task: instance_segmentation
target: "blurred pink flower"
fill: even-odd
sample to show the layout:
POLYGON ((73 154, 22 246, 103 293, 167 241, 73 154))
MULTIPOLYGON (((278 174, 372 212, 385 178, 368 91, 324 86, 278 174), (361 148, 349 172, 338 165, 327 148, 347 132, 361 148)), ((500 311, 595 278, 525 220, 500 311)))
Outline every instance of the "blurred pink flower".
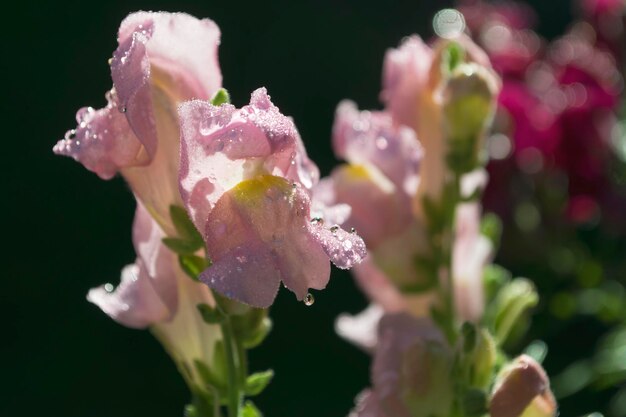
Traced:
POLYGON ((282 115, 272 103, 264 88, 252 93, 250 104, 238 110, 229 104, 214 106, 207 101, 195 100, 182 104, 179 109, 182 130, 180 186, 183 201, 194 223, 205 239, 208 257, 214 264, 199 276, 207 285, 230 298, 258 307, 267 307, 272 304, 281 282, 302 301, 310 288, 321 289, 327 285, 330 272, 329 259, 340 268, 349 268, 360 262, 365 255, 365 247, 361 238, 334 225, 325 226, 322 219, 311 219, 311 195, 318 178, 317 168, 307 157, 299 135, 291 119, 282 115))
POLYGON ((425 318, 417 319, 405 314, 388 314, 381 319, 378 334, 379 343, 374 357, 371 375, 373 387, 360 395, 355 408, 349 417, 396 417, 447 416, 452 402, 451 395, 452 384, 450 380, 451 352, 446 343, 443 335, 434 323, 425 318))
POLYGON ((183 101, 193 98, 208 99, 220 88, 222 79, 217 57, 220 33, 215 23, 207 19, 200 20, 185 14, 137 12, 130 15, 121 23, 118 35, 118 47, 110 60, 113 88, 107 95, 107 106, 96 111, 90 107, 80 109, 77 114, 77 128, 68 132, 54 147, 55 153, 72 157, 105 180, 119 172, 125 177, 134 193, 169 235, 173 231, 168 212, 170 204, 180 204, 177 181, 179 145, 179 130, 176 107, 183 101))

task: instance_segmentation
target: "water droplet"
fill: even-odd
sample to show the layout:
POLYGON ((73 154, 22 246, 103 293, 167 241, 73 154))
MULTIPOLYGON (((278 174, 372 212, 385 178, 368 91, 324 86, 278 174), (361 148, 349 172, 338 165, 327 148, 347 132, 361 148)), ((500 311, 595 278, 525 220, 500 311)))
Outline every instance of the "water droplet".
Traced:
POLYGON ((114 286, 110 283, 106 283, 104 286, 105 291, 108 293, 112 293, 114 290, 114 286))
POLYGON ((463 15, 458 11, 454 9, 443 9, 436 14, 433 19, 433 27, 436 34, 441 37, 451 39, 460 35, 465 30, 465 21, 463 15))
POLYGON ((126 106, 121 106, 123 107, 119 107, 118 109, 120 113, 126 113, 127 111, 127 110, 126 106))
POLYGON ((314 225, 318 225, 316 224, 322 225, 324 221, 323 220, 321 217, 313 217, 315 218, 311 219, 311 223, 314 225))
POLYGON ((330 231, 334 234, 339 230, 339 226, 337 225, 335 225, 330 228, 330 231))
POLYGON ((113 58, 109 58, 108 61, 107 60, 109 66, 112 64, 113 58))
POLYGON ((356 232, 356 230, 353 226, 350 230, 350 233, 355 234, 356 232))
POLYGON ((310 293, 307 293, 307 294, 304 299, 304 303, 306 306, 310 306, 314 304, 315 300, 314 296, 310 293))
POLYGON ((64 138, 67 140, 73 140, 76 136, 76 130, 72 129, 70 130, 69 130, 65 133, 64 138))
POLYGON ((381 150, 385 150, 388 146, 388 142, 387 139, 381 136, 377 138, 375 143, 376 143, 377 148, 381 150))

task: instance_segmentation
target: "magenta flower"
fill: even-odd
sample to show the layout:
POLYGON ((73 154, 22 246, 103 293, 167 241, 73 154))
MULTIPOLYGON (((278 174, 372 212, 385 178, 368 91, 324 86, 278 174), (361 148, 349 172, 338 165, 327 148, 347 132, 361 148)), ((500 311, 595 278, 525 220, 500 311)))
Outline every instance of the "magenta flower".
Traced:
POLYGON ((181 124, 181 155, 180 188, 184 203, 195 225, 204 237, 208 256, 214 264, 200 275, 200 279, 212 288, 230 298, 258 307, 268 307, 273 302, 281 282, 301 300, 305 298, 309 288, 322 289, 327 284, 330 272, 329 259, 339 268, 349 268, 360 262, 365 255, 365 247, 361 238, 336 226, 326 227, 321 219, 311 219, 311 194, 318 177, 317 168, 307 157, 299 135, 291 119, 282 115, 262 88, 252 94, 250 104, 239 110, 228 104, 214 106, 206 101, 197 100, 184 103, 179 109, 181 124))
POLYGON ((139 12, 129 15, 121 24, 118 35, 118 47, 110 60, 113 88, 107 95, 107 105, 102 109, 83 108, 77 112, 77 128, 68 132, 54 147, 55 153, 72 157, 105 180, 119 172, 126 178, 134 193, 169 235, 173 232, 168 212, 170 204, 180 205, 177 181, 179 145, 179 132, 176 107, 179 103, 192 98, 209 99, 220 88, 222 79, 217 59, 220 32, 215 23, 208 19, 200 20, 185 14, 139 12))

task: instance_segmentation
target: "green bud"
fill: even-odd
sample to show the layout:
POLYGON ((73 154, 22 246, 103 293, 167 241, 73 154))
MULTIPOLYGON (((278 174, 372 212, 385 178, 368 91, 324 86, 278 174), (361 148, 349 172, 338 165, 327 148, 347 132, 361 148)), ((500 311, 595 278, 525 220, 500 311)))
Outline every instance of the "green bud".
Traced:
POLYGON ((485 321, 487 325, 494 330, 495 339, 498 345, 502 345, 506 343, 508 339, 512 337, 516 328, 523 328, 528 322, 529 318, 525 315, 529 310, 537 305, 539 298, 533 283, 527 279, 523 278, 517 278, 501 288, 498 292, 494 300, 491 302, 485 315, 485 321))
POLYGON ((483 163, 484 154, 481 150, 484 133, 492 121, 496 105, 495 101, 498 89, 498 81, 493 72, 475 63, 459 64, 451 71, 442 91, 443 99, 444 135, 447 139, 449 144, 449 152, 447 156, 447 163, 451 170, 459 174, 470 172, 483 163))
POLYGON ((220 88, 215 94, 211 100, 211 104, 215 106, 219 106, 223 104, 230 104, 231 100, 230 101, 230 96, 227 90, 223 88, 220 88))

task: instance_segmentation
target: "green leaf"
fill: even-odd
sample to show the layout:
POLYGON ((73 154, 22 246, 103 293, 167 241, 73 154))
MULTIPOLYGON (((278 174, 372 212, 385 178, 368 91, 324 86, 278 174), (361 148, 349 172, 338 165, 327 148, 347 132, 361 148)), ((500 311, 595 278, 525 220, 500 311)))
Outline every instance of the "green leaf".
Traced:
POLYGON ((502 231, 502 223, 500 219, 496 214, 492 213, 486 213, 483 217, 481 221, 480 228, 481 234, 489 239, 492 243, 495 249, 499 246, 502 231))
POLYGON ((547 355, 548 351, 548 347, 546 343, 540 340, 534 340, 524 349, 524 353, 536 360, 540 365, 544 360, 547 355))
POLYGON ((203 244, 195 242, 177 238, 166 237, 161 240, 170 250, 180 255, 191 255, 201 248, 203 244))
POLYGON ((216 389, 221 393, 224 393, 226 389, 226 383, 222 380, 203 362, 201 360, 195 359, 193 362, 196 369, 203 382, 208 386, 214 387, 216 389))
POLYGON ((461 333, 463 337, 463 349, 464 353, 468 354, 473 352, 476 347, 477 343, 477 330, 475 325, 469 322, 463 322, 461 329, 461 333))
POLYGON ((199 281, 198 276, 199 278, 200 273, 210 266, 210 262, 203 258, 195 255, 179 255, 178 258, 181 269, 191 278, 196 281, 199 281))
POLYGON ((263 372, 255 373, 247 377, 244 390, 247 395, 251 396, 255 396, 261 393, 268 385, 271 381, 274 375, 274 370, 268 370, 263 372))
POLYGON ((251 349, 261 344, 265 339, 270 332, 272 328, 272 320, 266 317, 261 322, 255 329, 255 330, 246 335, 242 340, 242 345, 247 349, 251 349))
POLYGON ((263 417, 263 415, 257 407, 250 401, 246 401, 243 407, 241 415, 243 417, 263 417))
POLYGON ((524 313, 531 308, 537 305, 538 301, 538 295, 532 282, 523 278, 517 278, 500 290, 495 301, 496 305, 496 312, 494 324, 495 332, 495 337, 499 345, 503 345, 510 334, 514 326, 522 322, 524 313))
POLYGON ((479 417, 484 415, 488 412, 487 401, 487 396, 485 392, 479 389, 469 388, 465 393, 462 400, 464 413, 462 414, 468 417, 479 417))
POLYGON ((443 60, 442 65, 444 65, 444 71, 447 73, 454 71, 460 64, 464 62, 465 58, 465 51, 459 43, 451 41, 444 51, 443 54, 443 60))
POLYGON ((208 324, 218 324, 223 322, 227 317, 221 309, 212 307, 207 304, 198 304, 197 308, 204 322, 208 324))
POLYGON ((211 100, 211 104, 215 106, 219 106, 223 104, 230 104, 230 98, 229 94, 227 90, 223 88, 220 88, 215 94, 211 100))
POLYGON ((170 205, 169 211, 171 219, 180 239, 188 241, 197 244, 200 248, 203 244, 203 240, 202 237, 189 217, 185 209, 175 205, 170 205))

